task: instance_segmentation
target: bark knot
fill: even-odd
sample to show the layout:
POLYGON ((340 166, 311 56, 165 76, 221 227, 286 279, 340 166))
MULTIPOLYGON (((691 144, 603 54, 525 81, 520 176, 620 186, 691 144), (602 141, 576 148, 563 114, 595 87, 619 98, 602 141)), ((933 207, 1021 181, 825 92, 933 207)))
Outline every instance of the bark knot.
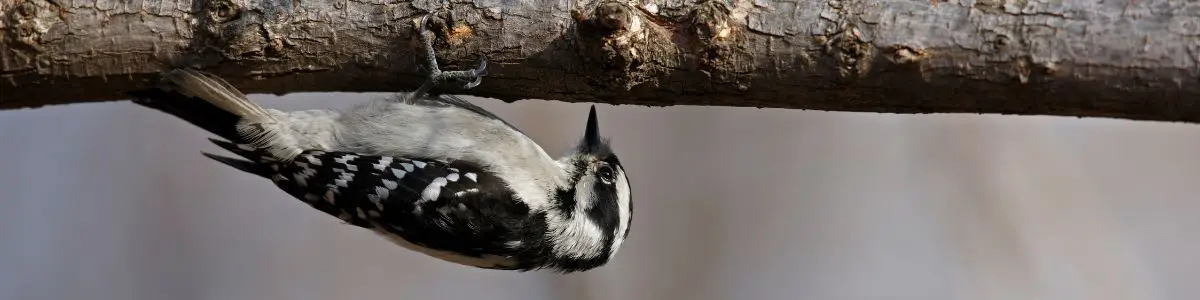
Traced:
POLYGON ((287 26, 286 21, 295 6, 291 2, 273 3, 262 3, 258 6, 245 6, 241 2, 230 0, 208 0, 198 5, 195 13, 197 17, 196 31, 200 35, 193 47, 197 53, 207 53, 214 50, 219 55, 207 57, 208 60, 252 60, 275 59, 286 57, 286 46, 292 45, 285 37, 287 26))
POLYGON ((857 26, 847 23, 841 32, 835 34, 831 40, 825 45, 827 53, 831 55, 835 61, 839 76, 843 79, 853 79, 865 74, 870 70, 872 53, 875 51, 874 46, 865 39, 857 26))
POLYGON ((889 58, 893 63, 900 64, 908 64, 917 62, 925 58, 929 54, 925 51, 911 46, 903 45, 894 45, 888 48, 890 54, 889 58))
MULTIPOLYGON (((822 30, 821 34, 814 36, 814 42, 821 45, 828 59, 828 67, 833 68, 839 82, 852 82, 869 73, 877 51, 869 36, 865 36, 860 26, 870 31, 870 24, 863 22, 862 17, 864 12, 871 3, 867 1, 829 1, 822 10, 820 19, 822 30)), ((907 53, 893 53, 898 55, 913 54, 911 51, 907 53)))
POLYGON ((740 92, 748 89, 749 76, 737 71, 740 66, 745 67, 748 63, 738 63, 737 57, 745 51, 739 52, 738 41, 741 37, 735 27, 731 25, 730 9, 724 1, 716 0, 710 0, 696 5, 687 16, 685 23, 695 41, 696 48, 694 53, 699 69, 707 81, 706 85, 710 88, 714 87, 725 86, 740 92))
POLYGON ((671 41, 669 32, 647 19, 640 10, 621 1, 606 1, 599 3, 589 14, 579 10, 571 12, 575 22, 575 40, 578 52, 586 68, 596 69, 600 75, 590 79, 592 84, 609 90, 628 91, 642 84, 656 85, 658 78, 666 72, 663 61, 673 59, 677 51, 671 41))
POLYGON ((241 9, 236 4, 229 0, 216 0, 209 2, 208 9, 207 8, 211 20, 217 23, 225 23, 237 19, 241 13, 241 9))
POLYGON ((17 2, 3 13, 4 16, 0 28, 9 27, 5 32, 3 44, 7 44, 7 48, 15 50, 13 54, 28 62, 42 50, 43 37, 58 25, 66 20, 66 10, 56 2, 45 0, 26 0, 17 2))
POLYGON ((723 1, 717 0, 710 0, 703 3, 696 5, 690 16, 693 32, 702 43, 712 43, 730 38, 733 32, 733 28, 730 24, 730 12, 729 8, 723 1))

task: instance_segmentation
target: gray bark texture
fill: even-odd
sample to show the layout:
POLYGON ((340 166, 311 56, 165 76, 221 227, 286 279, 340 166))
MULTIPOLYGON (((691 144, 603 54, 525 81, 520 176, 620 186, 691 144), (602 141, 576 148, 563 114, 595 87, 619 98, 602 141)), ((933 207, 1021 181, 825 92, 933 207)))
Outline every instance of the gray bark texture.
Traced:
POLYGON ((247 93, 405 91, 421 84, 420 49, 413 24, 431 11, 442 70, 474 68, 482 55, 489 60, 488 75, 480 86, 466 91, 447 83, 441 91, 505 100, 536 99, 623 104, 744 106, 900 113, 986 113, 1106 117, 1200 123, 1200 2, 1169 0, 1106 0, 1074 1, 998 0, 949 1, 903 0, 743 1, 562 1, 234 0, 0 0, 0 109, 125 99, 124 91, 143 87, 160 71, 185 65, 216 73, 247 93))

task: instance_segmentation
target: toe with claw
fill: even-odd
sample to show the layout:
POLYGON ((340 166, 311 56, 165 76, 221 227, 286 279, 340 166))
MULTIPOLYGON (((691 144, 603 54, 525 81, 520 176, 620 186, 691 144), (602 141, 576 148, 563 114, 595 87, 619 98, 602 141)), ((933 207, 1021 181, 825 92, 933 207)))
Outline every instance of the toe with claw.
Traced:
POLYGON ((422 17, 417 27, 425 52, 426 60, 424 68, 428 70, 428 80, 414 93, 414 97, 422 96, 426 92, 434 86, 444 81, 452 79, 457 81, 466 82, 462 88, 469 89, 479 85, 486 74, 486 70, 487 62, 486 58, 481 58, 479 67, 474 69, 445 71, 441 70, 436 59, 436 53, 433 46, 434 38, 434 33, 427 28, 431 13, 422 17))

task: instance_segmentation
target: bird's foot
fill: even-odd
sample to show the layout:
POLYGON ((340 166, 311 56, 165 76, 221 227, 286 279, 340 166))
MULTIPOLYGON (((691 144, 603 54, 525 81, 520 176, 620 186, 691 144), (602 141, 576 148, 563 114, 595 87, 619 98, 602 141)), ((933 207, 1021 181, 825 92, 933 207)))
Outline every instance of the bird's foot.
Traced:
POLYGON ((480 84, 482 79, 486 74, 486 70, 487 62, 486 58, 481 58, 479 67, 467 70, 458 70, 444 71, 439 68, 436 58, 436 53, 433 46, 434 38, 434 33, 427 28, 430 16, 433 14, 431 13, 424 16, 419 23, 417 29, 424 47, 426 58, 426 65, 422 68, 427 68, 428 74, 426 85, 432 86, 451 79, 463 82, 465 82, 463 88, 470 89, 480 84))

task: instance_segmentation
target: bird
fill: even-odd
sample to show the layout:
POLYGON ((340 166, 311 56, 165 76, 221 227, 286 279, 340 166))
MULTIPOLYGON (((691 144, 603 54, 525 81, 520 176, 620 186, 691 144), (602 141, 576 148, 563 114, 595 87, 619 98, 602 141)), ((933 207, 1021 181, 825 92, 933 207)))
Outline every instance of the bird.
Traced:
POLYGON ((284 111, 262 107, 219 76, 193 68, 177 68, 164 72, 151 87, 127 92, 134 104, 176 117, 217 136, 209 141, 235 156, 201 153, 218 163, 270 181, 282 191, 317 210, 353 226, 370 231, 402 247, 441 260, 474 268, 517 271, 548 270, 561 273, 583 272, 609 264, 628 236, 632 222, 631 186, 625 170, 608 139, 600 135, 595 105, 591 105, 580 141, 559 158, 551 157, 537 142, 504 119, 457 96, 428 92, 436 85, 447 80, 468 81, 466 88, 477 86, 485 73, 486 59, 475 70, 443 71, 438 67, 432 41, 434 37, 426 27, 428 15, 416 26, 426 54, 428 77, 418 90, 368 102, 345 109, 319 109, 284 111))

